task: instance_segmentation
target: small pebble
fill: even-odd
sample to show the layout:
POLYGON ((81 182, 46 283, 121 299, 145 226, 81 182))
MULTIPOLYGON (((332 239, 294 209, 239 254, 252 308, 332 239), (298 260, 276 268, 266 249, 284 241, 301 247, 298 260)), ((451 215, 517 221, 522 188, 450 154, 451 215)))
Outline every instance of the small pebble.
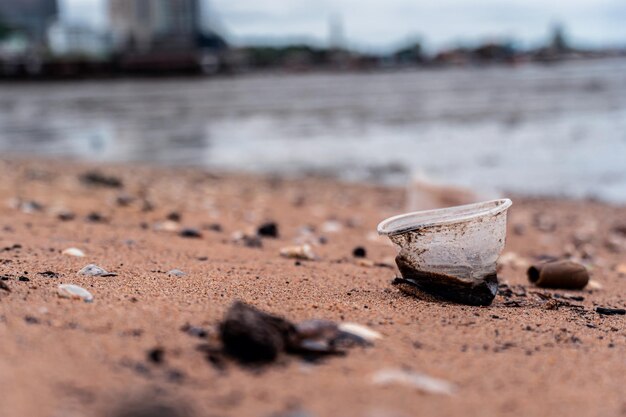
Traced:
POLYGON ((287 258, 297 259, 304 260, 315 260, 316 256, 313 251, 310 245, 305 244, 300 246, 291 246, 280 249, 280 255, 287 258))
POLYGON ((178 269, 173 269, 169 271, 166 274, 172 276, 181 277, 186 275, 186 273, 178 269))
POLYGON ((359 258, 365 258, 367 255, 366 249, 364 247, 360 246, 354 248, 352 253, 354 257, 359 258))
POLYGON ((62 211, 57 214, 57 218, 62 221, 69 221, 74 220, 76 216, 73 212, 69 211, 62 211))
POLYGON ((157 347, 152 349, 151 349, 147 352, 147 356, 148 360, 156 364, 160 364, 164 362, 164 357, 165 353, 163 348, 157 347))
POLYGON ((89 213, 86 217, 87 221, 95 223, 99 223, 106 222, 107 220, 103 215, 98 212, 93 212, 89 213))
POLYGON ((0 290, 3 290, 7 292, 11 292, 11 290, 9 286, 4 281, 0 281, 0 290))
POLYGON ((71 247, 64 250, 63 250, 62 254, 77 257, 85 257, 85 253, 81 250, 77 248, 73 247, 71 247))
POLYGON ((80 299, 86 302, 90 302, 93 301, 93 296, 90 292, 83 288, 79 286, 72 284, 60 284, 57 289, 58 296, 62 298, 76 299, 80 299))

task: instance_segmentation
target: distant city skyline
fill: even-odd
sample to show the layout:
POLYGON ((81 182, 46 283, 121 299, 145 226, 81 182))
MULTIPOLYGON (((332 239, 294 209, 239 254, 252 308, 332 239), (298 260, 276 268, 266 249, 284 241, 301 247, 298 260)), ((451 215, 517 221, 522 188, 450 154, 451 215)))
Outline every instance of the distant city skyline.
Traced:
MULTIPOLYGON (((440 0, 436 3, 426 0, 320 0, 314 2, 299 0, 200 0, 207 11, 203 20, 221 28, 228 40, 236 44, 247 43, 283 43, 291 41, 304 41, 324 45, 328 43, 330 35, 339 23, 346 46, 363 50, 379 51, 392 48, 404 43, 420 39, 430 48, 447 47, 461 43, 508 39, 516 40, 523 46, 536 45, 547 38, 551 26, 557 23, 564 25, 570 40, 582 46, 626 46, 626 2, 622 0, 569 0, 565 2, 546 2, 542 0, 510 0, 505 3, 497 0, 440 0)), ((105 0, 59 0, 63 17, 66 21, 79 22, 101 27, 106 25, 105 0)))

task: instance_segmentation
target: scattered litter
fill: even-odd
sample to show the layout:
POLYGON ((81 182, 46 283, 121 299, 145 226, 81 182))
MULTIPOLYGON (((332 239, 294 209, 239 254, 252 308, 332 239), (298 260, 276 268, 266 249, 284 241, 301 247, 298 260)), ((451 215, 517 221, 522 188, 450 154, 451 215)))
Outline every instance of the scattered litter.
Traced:
POLYGON ((94 264, 90 264, 82 268, 79 272, 78 270, 78 274, 83 275, 90 276, 113 277, 118 275, 114 273, 110 273, 102 268, 94 264))
POLYGON ((263 224, 258 227, 257 232, 258 235, 264 237, 277 238, 279 237, 278 226, 275 222, 270 222, 263 224))
POLYGON ((317 258, 309 244, 306 244, 298 246, 291 246, 280 249, 280 255, 287 258, 305 260, 313 260, 317 259, 317 258))
POLYGON ((79 178, 82 183, 86 185, 93 186, 97 186, 113 188, 119 188, 123 187, 122 181, 118 178, 114 176, 108 176, 101 173, 97 171, 89 171, 82 174, 79 178))
POLYGON ((85 257, 85 253, 81 250, 77 248, 73 247, 70 247, 62 251, 62 254, 70 256, 79 257, 85 257))
POLYGON ((354 257, 359 258, 364 258, 367 256, 367 252, 365 248, 361 246, 359 246, 354 248, 352 253, 354 257))
POLYGON ((529 281, 539 287, 550 288, 577 289, 582 289, 589 283, 589 274, 585 266, 575 262, 569 261, 555 261, 531 266, 527 271, 529 281))
POLYGON ((616 308, 600 307, 596 307, 596 312, 602 315, 626 315, 626 310, 624 309, 616 308))
POLYGON ((372 378, 372 382, 376 385, 387 386, 397 384, 408 386, 430 394, 452 395, 456 390, 455 385, 445 380, 407 370, 397 369, 383 369, 375 373, 372 378))
POLYGON ((403 289, 413 287, 416 295, 425 295, 462 304, 482 306, 490 305, 495 297, 498 287, 497 267, 496 260, 503 248, 506 235, 506 213, 512 202, 508 198, 491 201, 395 216, 382 221, 376 228, 381 235, 385 235, 401 249, 395 261, 403 278, 396 278, 393 283, 403 289))
POLYGON ((79 286, 72 284, 60 284, 57 289, 57 294, 62 298, 76 299, 80 299, 86 302, 90 302, 93 301, 93 296, 90 292, 83 288, 79 286))
POLYGON ((167 275, 178 277, 181 277, 186 275, 186 273, 178 269, 173 269, 169 271, 168 270, 167 275))
POLYGON ((198 229, 192 228, 184 228, 179 232, 179 236, 187 238, 202 238, 202 234, 198 229))

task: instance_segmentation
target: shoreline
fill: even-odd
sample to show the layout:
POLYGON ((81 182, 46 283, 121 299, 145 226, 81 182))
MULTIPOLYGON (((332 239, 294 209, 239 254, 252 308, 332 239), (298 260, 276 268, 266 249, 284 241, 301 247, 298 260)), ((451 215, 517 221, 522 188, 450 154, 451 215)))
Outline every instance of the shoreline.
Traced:
POLYGON ((11 292, 0 289, 0 390, 5 394, 0 409, 2 416, 110 415, 136 397, 148 403, 167 398, 193 416, 265 416, 299 410, 312 416, 507 415, 538 415, 551 408, 570 415, 619 415, 625 410, 622 383, 625 372, 626 330, 623 316, 603 316, 594 312, 597 306, 624 308, 626 301, 626 247, 616 227, 626 224, 626 207, 585 200, 516 197, 509 216, 507 243, 501 258, 500 278, 515 294, 499 293, 490 307, 472 307, 410 297, 392 287, 394 247, 374 232, 379 220, 404 211, 404 189, 344 182, 321 178, 285 179, 248 174, 214 173, 202 168, 180 168, 25 158, 10 162, 0 157, 0 273, 11 292), (363 324, 383 335, 372 347, 351 349, 345 356, 329 357, 316 364, 288 355, 261 369, 248 369, 231 361, 219 366, 207 359, 206 346, 217 335, 217 326, 231 303, 238 299, 290 320, 322 319, 363 324), (577 291, 539 289, 526 281, 526 266, 544 257, 571 258, 586 264, 599 287, 577 291), (425 393, 404 385, 382 386, 373 383, 373 375, 384 369, 408 369, 447 381, 457 388, 450 396, 425 393), (92 304, 57 297, 56 287, 63 282, 79 285, 93 293, 92 304), (318 259, 298 262, 278 255, 281 248, 309 242, 318 259), (259 226, 269 221, 277 223, 278 238, 260 238, 262 247, 248 247, 241 235, 253 235, 259 226), (92 262, 118 275, 114 277, 79 276, 76 272, 92 262), (79 179, 89 170, 120 181, 121 187, 79 179), (551 309, 544 297, 561 300, 570 293, 584 299, 551 309), (199 337, 181 329, 188 325, 203 329, 208 336, 199 337), (74 246, 86 254, 80 259, 61 253, 74 246), (356 247, 366 248, 366 262, 351 256, 356 247), (195 229, 201 237, 181 237, 181 229, 195 229), (154 349, 161 349, 163 359, 157 363, 149 359, 154 349), (173 268, 185 272, 184 276, 167 275, 173 268))

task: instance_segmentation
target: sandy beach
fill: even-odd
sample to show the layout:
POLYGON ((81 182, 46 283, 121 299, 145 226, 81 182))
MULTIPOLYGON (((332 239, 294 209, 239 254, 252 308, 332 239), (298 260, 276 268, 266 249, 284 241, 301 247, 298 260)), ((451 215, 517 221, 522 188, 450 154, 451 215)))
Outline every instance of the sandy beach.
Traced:
POLYGON ((392 263, 397 250, 385 238, 376 236, 376 225, 384 218, 404 212, 404 189, 343 183, 323 178, 292 179, 215 173, 202 170, 104 164, 96 166, 61 160, 0 159, 0 284, 0 404, 0 417, 125 416, 130 404, 169 403, 181 416, 328 416, 395 417, 422 415, 459 416, 526 416, 530 415, 625 416, 626 316, 597 314, 596 307, 626 307, 626 208, 590 201, 514 197, 509 213, 507 241, 499 271, 501 290, 490 307, 473 307, 410 297, 389 284, 397 273, 392 263), (363 324, 383 335, 372 346, 351 348, 344 356, 330 356, 314 362, 292 355, 281 355, 275 363, 248 368, 228 358, 216 360, 206 349, 217 344, 219 322, 234 300, 242 300, 258 308, 296 322, 313 318, 363 324), (588 267, 593 282, 582 291, 545 290, 529 284, 525 272, 530 264, 545 258, 574 259, 588 267), (448 395, 429 393, 401 383, 385 386, 373 383, 376 373, 389 369, 409 370, 446 381, 455 389, 448 395), (279 256, 280 248, 309 242, 317 260, 299 261, 279 256), (59 284, 77 284, 94 296, 92 303, 58 297, 59 284), (261 247, 248 247, 241 235, 254 236, 259 225, 275 221, 279 237, 260 237, 261 247), (76 273, 87 264, 96 264, 117 276, 83 276, 76 273), (120 183, 85 180, 84 174, 93 170, 120 183), (61 253, 71 247, 84 251, 84 258, 61 253), (353 249, 364 247, 366 258, 354 258, 353 249), (184 272, 183 277, 167 274, 174 268, 184 272))

